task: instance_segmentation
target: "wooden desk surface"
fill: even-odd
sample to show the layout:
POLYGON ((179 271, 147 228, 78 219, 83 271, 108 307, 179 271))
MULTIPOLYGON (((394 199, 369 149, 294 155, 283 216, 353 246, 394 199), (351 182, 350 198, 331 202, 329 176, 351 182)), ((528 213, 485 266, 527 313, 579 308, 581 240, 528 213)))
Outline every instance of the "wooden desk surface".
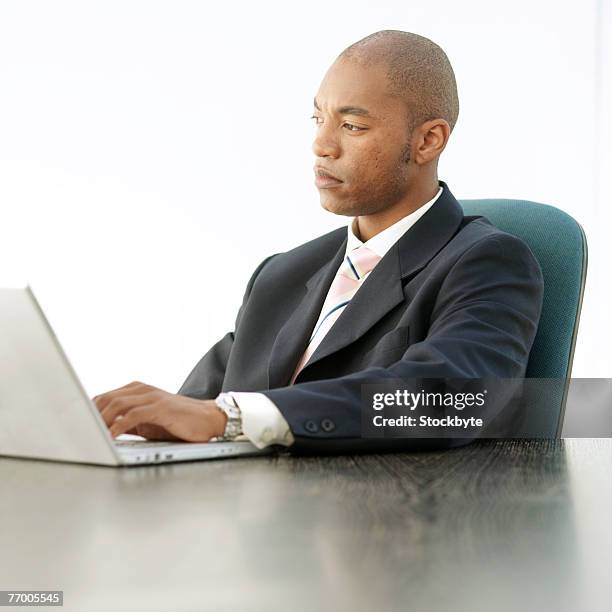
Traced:
POLYGON ((437 453, 295 458, 289 456, 244 458, 119 469, 1 458, 0 537, 0 589, 64 590, 64 610, 154 610, 178 612, 208 610, 421 610, 425 611, 568 610, 581 612, 612 609, 612 440, 579 439, 562 441, 484 441, 459 449, 437 453))

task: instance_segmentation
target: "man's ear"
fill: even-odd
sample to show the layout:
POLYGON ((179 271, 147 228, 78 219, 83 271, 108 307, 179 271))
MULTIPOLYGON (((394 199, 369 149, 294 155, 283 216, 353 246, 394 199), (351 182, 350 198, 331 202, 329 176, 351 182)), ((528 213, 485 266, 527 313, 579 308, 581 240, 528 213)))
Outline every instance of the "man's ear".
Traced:
POLYGON ((443 151, 448 141, 451 131, 448 122, 443 119, 432 119, 422 124, 414 130, 412 143, 413 143, 414 160, 416 164, 421 165, 427 164, 437 158, 443 151))

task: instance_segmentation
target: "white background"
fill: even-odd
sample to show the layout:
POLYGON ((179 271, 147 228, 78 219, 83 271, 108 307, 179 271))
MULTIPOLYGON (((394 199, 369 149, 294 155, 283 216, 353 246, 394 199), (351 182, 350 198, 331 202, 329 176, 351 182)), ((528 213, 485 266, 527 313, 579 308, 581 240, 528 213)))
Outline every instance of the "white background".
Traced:
POLYGON ((487 2, 474 0, 290 2, 31 2, 20 0, 0 3, 0 286, 30 282, 88 392, 93 395, 138 379, 175 392, 197 361, 233 324, 248 278, 261 260, 346 223, 346 219, 321 210, 312 174, 312 100, 327 68, 345 47, 371 32, 388 28, 418 32, 438 42, 448 53, 458 78, 461 106, 460 118, 439 170, 457 198, 518 197, 553 204, 574 216, 586 229, 590 251, 588 281, 573 374, 577 377, 612 377, 610 307, 610 190, 606 169, 611 167, 612 107, 612 10, 605 0, 487 2))

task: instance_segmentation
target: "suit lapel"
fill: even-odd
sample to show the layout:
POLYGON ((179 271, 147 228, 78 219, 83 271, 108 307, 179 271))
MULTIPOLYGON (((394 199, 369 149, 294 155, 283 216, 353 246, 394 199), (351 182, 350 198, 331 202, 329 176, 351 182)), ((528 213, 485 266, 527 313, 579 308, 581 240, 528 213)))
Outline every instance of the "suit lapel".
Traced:
POLYGON ((344 257, 347 243, 346 233, 344 238, 330 260, 312 275, 303 287, 304 296, 285 324, 280 330, 272 346, 268 369, 268 382, 271 389, 288 384, 296 365, 304 350, 320 313, 329 288, 344 257))
MULTIPOLYGON (((443 191, 438 200, 389 250, 366 279, 317 348, 302 372, 313 364, 357 340, 390 311, 405 299, 403 288, 405 279, 421 270, 441 250, 457 231, 463 217, 464 212, 444 182, 440 182, 443 191)), ((304 298, 279 333, 272 348, 269 370, 269 384, 271 388, 288 384, 294 369, 306 346, 307 341, 319 315, 328 290, 345 253, 346 243, 345 239, 329 264, 325 265, 306 282, 304 298)))

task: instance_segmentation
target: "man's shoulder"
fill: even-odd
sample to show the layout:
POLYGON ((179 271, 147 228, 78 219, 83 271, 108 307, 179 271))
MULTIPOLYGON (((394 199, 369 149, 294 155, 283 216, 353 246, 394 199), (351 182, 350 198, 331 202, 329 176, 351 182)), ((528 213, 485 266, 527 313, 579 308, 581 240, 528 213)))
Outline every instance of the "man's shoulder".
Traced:
POLYGON ((342 226, 306 242, 300 244, 284 252, 277 253, 270 257, 270 266, 274 263, 275 266, 290 266, 295 265, 303 267, 305 265, 322 266, 325 262, 329 262, 342 246, 347 238, 347 226, 342 226))
POLYGON ((510 272, 522 275, 532 274, 537 281, 543 283, 542 272, 538 261, 530 247, 522 238, 502 230, 495 226, 485 216, 473 217, 465 216, 456 234, 437 255, 434 259, 441 264, 445 274, 449 273, 451 269, 460 267, 473 270, 474 262, 482 262, 483 265, 478 264, 481 270, 489 270, 495 274, 504 274, 510 272))
POLYGON ((495 226, 485 216, 465 216, 458 231, 447 246, 462 251, 468 250, 477 246, 494 248, 497 245, 506 248, 517 248, 520 252, 527 251, 533 256, 529 247, 525 241, 516 235, 507 232, 495 226))
POLYGON ((302 257, 310 253, 317 253, 330 250, 337 251, 347 237, 347 226, 344 225, 308 241, 300 244, 282 254, 293 257, 302 257))

